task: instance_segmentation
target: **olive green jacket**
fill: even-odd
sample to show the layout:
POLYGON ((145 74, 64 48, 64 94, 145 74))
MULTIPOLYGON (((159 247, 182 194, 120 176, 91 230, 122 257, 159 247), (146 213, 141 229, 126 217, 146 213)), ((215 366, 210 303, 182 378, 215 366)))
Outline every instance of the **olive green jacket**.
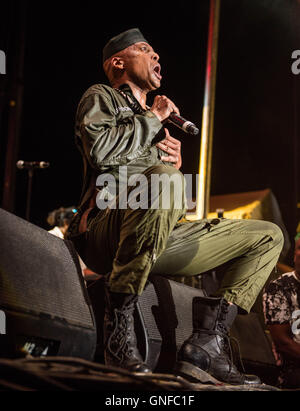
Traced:
MULTIPOLYGON (((117 90, 102 84, 98 84, 89 88, 82 97, 77 109, 75 131, 76 144, 81 152, 84 166, 84 177, 80 205, 83 206, 89 199, 95 189, 95 183, 97 176, 103 173, 109 173, 113 175, 118 183, 119 177, 119 166, 128 166, 127 172, 128 178, 133 174, 141 173, 147 168, 157 164, 161 164, 161 151, 156 147, 156 143, 164 137, 161 132, 164 127, 157 117, 149 110, 144 111, 140 114, 136 114, 129 105, 127 99, 117 90)), ((135 100, 129 87, 126 83, 120 88, 135 100)))

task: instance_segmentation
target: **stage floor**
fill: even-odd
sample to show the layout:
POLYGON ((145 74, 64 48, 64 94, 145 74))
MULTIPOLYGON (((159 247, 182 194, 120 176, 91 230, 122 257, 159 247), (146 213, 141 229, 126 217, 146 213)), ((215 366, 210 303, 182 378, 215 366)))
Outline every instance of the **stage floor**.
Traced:
POLYGON ((264 384, 251 386, 234 386, 222 383, 218 384, 209 384, 193 383, 181 377, 170 374, 143 374, 131 373, 116 367, 110 367, 94 362, 90 362, 79 358, 55 357, 34 358, 14 359, 0 359, 0 391, 80 391, 119 392, 119 396, 122 396, 121 391, 126 392, 130 391, 139 392, 151 392, 156 391, 165 392, 181 392, 186 393, 190 392, 213 391, 282 391, 275 387, 264 384))

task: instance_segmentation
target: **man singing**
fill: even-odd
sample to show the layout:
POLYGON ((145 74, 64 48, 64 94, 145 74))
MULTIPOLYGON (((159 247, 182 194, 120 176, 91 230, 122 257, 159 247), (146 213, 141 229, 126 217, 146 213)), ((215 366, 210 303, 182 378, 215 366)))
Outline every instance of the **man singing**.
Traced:
POLYGON ((205 381, 209 375, 231 384, 255 384, 260 382, 257 377, 240 373, 232 362, 228 350, 228 331, 238 312, 248 313, 276 263, 283 244, 282 232, 276 225, 264 221, 215 219, 189 222, 185 219, 185 201, 183 175, 179 170, 181 166, 180 142, 171 136, 166 126, 166 121, 172 112, 180 113, 174 102, 165 96, 156 95, 151 107, 147 106, 147 94, 160 88, 162 77, 159 56, 138 29, 134 27, 112 38, 103 48, 103 67, 111 86, 98 84, 91 87, 85 92, 78 106, 76 121, 76 142, 82 154, 84 165, 84 183, 79 210, 69 229, 69 235, 86 264, 97 273, 107 273, 106 298, 106 313, 104 323, 105 360, 107 364, 116 365, 134 372, 150 372, 138 351, 133 316, 138 296, 143 292, 150 272, 166 276, 194 276, 227 262, 228 267, 219 290, 214 296, 193 299, 193 333, 179 350, 175 373, 205 381), (139 191, 140 207, 133 207, 124 201, 132 196, 135 189, 132 178, 140 181, 139 191), (153 195, 153 176, 165 177, 153 195), (162 198, 167 190, 169 197, 169 207, 162 207, 162 198))

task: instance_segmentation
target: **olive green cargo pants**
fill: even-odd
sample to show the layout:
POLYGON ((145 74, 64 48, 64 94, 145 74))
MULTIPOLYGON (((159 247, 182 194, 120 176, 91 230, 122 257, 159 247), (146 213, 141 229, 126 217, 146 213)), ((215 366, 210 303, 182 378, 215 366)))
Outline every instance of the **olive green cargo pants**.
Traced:
POLYGON ((183 180, 183 175, 172 166, 160 165, 147 169, 144 173, 149 185, 143 189, 145 193, 148 189, 147 206, 135 210, 130 208, 120 209, 117 202, 116 209, 99 210, 88 219, 86 242, 85 262, 90 268, 99 273, 110 273, 109 284, 111 291, 125 293, 141 294, 150 272, 166 276, 194 276, 226 263, 228 268, 217 294, 224 297, 228 302, 232 302, 249 312, 272 270, 276 264, 283 245, 283 236, 279 226, 269 222, 252 220, 236 220, 222 219, 178 222, 184 214, 184 191, 178 181, 170 185, 168 181, 162 182, 154 195, 150 191, 151 174, 165 175, 183 180), (162 207, 162 197, 165 193, 169 194, 170 203, 166 209, 162 207), (160 201, 153 207, 155 200, 160 201))

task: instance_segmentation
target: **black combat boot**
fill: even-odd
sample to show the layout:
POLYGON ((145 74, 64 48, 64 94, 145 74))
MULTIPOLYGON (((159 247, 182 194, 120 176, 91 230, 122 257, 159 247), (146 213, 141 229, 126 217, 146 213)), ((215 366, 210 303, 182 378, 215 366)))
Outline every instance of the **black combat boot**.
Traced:
POLYGON ((134 319, 133 315, 136 305, 138 297, 134 295, 110 292, 106 286, 105 289, 105 302, 104 331, 104 352, 105 364, 120 367, 132 372, 150 373, 151 371, 144 363, 137 347, 137 342, 134 327, 134 319))
POLYGON ((246 375, 240 372, 233 363, 230 341, 228 333, 231 326, 237 314, 237 306, 229 304, 222 298, 195 297, 193 301, 193 333, 183 344, 179 352, 175 370, 179 374, 187 377, 191 377, 202 382, 216 382, 220 381, 236 385, 253 384, 260 384, 261 382, 259 378, 253 375, 246 375))

